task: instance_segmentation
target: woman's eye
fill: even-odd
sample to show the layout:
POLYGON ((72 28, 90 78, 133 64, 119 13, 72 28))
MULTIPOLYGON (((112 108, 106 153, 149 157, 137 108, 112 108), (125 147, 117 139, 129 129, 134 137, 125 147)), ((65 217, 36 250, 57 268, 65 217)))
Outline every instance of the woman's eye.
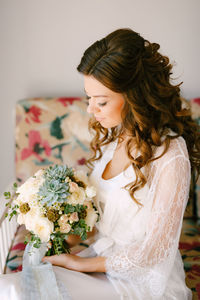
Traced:
POLYGON ((108 103, 106 102, 102 103, 97 104, 102 107, 103 106, 104 106, 108 103))
POLYGON ((89 104, 89 100, 90 98, 91 97, 87 96, 85 98, 86 100, 85 102, 88 106, 89 104))

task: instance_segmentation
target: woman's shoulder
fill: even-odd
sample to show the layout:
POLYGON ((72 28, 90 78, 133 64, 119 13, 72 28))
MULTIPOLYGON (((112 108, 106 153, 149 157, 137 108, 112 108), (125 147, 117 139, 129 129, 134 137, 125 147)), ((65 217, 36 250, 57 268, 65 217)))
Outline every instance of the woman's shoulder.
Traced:
MULTIPOLYGON (((167 161, 179 158, 181 157, 189 161, 189 156, 187 147, 185 139, 181 136, 175 137, 176 135, 174 132, 170 131, 171 132, 167 135, 174 137, 173 139, 170 139, 170 143, 166 153, 157 160, 162 162, 167 160, 167 161)), ((165 143, 163 143, 162 146, 158 147, 155 152, 155 157, 157 157, 162 154, 165 148, 165 143)), ((166 137, 165 137, 163 141, 164 141, 166 137)))

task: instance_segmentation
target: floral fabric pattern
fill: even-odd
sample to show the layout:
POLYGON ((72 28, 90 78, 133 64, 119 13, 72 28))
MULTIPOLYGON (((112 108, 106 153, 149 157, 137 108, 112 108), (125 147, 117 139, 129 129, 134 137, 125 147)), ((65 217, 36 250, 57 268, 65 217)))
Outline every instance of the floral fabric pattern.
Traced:
POLYGON ((42 167, 46 167, 55 164, 66 164, 68 165, 85 169, 85 163, 90 154, 89 145, 91 138, 88 129, 89 116, 86 111, 86 104, 83 98, 34 98, 32 99, 22 100, 17 103, 16 110, 16 177, 19 183, 23 182, 29 177, 33 175, 36 171, 42 167))

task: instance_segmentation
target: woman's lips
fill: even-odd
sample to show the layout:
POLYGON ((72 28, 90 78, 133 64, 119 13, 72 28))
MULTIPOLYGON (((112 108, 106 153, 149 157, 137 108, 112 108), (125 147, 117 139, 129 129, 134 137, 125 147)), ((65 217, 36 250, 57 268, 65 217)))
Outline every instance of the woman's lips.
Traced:
POLYGON ((99 122, 103 120, 105 118, 101 118, 95 117, 98 122, 99 120, 99 122))

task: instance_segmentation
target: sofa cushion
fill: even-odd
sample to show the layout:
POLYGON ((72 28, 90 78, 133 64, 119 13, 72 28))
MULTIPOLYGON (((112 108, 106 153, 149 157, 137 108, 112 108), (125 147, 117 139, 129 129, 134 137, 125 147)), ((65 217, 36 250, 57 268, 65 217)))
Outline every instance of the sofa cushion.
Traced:
POLYGON ((88 129, 88 124, 89 116, 86 111, 87 104, 85 103, 84 98, 35 98, 18 101, 16 107, 16 130, 15 134, 16 140, 16 177, 19 182, 23 182, 29 177, 33 175, 38 169, 55 164, 67 164, 70 168, 71 166, 86 169, 85 162, 89 155, 90 154, 89 145, 91 138, 88 129))

